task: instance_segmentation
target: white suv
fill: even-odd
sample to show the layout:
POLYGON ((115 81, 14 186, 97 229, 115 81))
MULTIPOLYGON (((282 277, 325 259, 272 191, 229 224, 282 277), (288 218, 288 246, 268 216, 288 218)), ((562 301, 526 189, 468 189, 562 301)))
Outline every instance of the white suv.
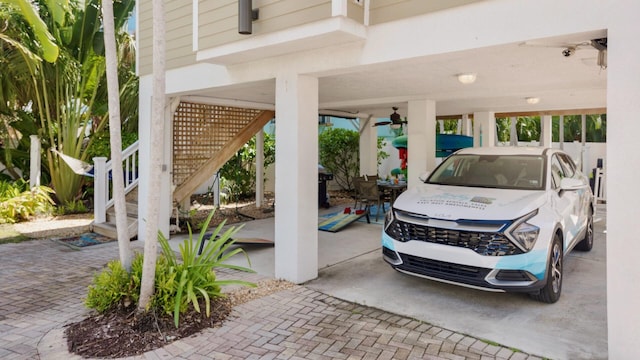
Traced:
POLYGON ((485 147, 464 149, 448 157, 422 183, 399 196, 386 216, 382 237, 383 258, 396 270, 413 275, 488 291, 526 292, 539 301, 553 303, 559 299, 562 287, 563 257, 573 248, 585 251, 591 250, 593 243, 593 197, 588 180, 578 169, 570 157, 562 151, 545 148, 485 147))

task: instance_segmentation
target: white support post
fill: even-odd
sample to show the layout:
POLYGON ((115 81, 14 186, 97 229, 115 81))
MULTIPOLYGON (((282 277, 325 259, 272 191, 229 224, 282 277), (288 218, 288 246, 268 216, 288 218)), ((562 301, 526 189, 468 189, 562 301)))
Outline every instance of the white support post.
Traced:
MULTIPOLYGON (((640 271, 637 254, 640 253, 640 243, 634 230, 637 226, 637 204, 640 199, 640 188, 637 181, 640 176, 640 156, 637 156, 637 135, 640 131, 640 122, 634 120, 632 115, 640 113, 640 102, 637 97, 640 92, 640 44, 637 40, 637 36, 640 32, 640 23, 637 18, 640 8, 640 1, 627 1, 624 6, 611 6, 611 21, 607 30, 609 42, 607 53, 607 119, 611 125, 607 129, 607 143, 613 146, 607 146, 606 165, 606 192, 607 200, 606 231, 606 273, 608 345, 608 359, 640 359, 640 349, 637 345, 640 334, 640 312, 637 307, 640 302, 640 271)), ((596 236, 596 242, 603 239, 596 236)))
POLYGON ((30 135, 30 174, 29 178, 30 184, 30 188, 40 186, 41 166, 41 143, 39 137, 36 135, 30 135))
POLYGON ((586 125, 586 114, 581 114, 581 150, 580 155, 581 169, 584 174, 588 176, 588 154, 586 150, 586 134, 587 130, 586 125))
POLYGON ((301 283, 316 278, 318 274, 318 232, 317 227, 318 205, 318 172, 317 168, 318 150, 318 78, 290 73, 284 73, 276 77, 276 112, 277 116, 276 139, 276 176, 275 193, 277 205, 275 209, 275 236, 277 240, 275 247, 275 277, 297 283, 301 283))
POLYGON ((496 130, 495 112, 478 112, 474 114, 474 146, 490 147, 495 146, 496 130))
POLYGON ((518 146, 518 142, 517 123, 517 117, 510 117, 510 145, 513 146, 518 146))
POLYGON ((359 140, 360 170, 360 175, 377 175, 378 171, 377 166, 377 128, 372 126, 372 117, 370 116, 367 118, 360 118, 360 130, 359 128, 360 136, 359 140))
POLYGON ((540 120, 541 122, 541 132, 539 142, 541 147, 552 147, 552 117, 549 115, 543 115, 540 120))
POLYGON ((562 115, 560 115, 559 120, 559 139, 560 149, 563 150, 564 150, 564 116, 562 115))
POLYGON ((462 117, 462 134, 466 136, 473 136, 473 129, 471 120, 468 114, 463 114, 462 117))
POLYGON ((149 164, 151 157, 151 110, 152 91, 151 76, 140 78, 139 87, 139 114, 138 118, 139 138, 139 173, 138 196, 138 240, 144 242, 146 239, 146 226, 148 217, 150 210, 148 206, 150 175, 150 168, 149 164))
POLYGON ((256 192, 255 196, 256 204, 255 203, 256 208, 260 208, 262 205, 264 197, 264 132, 262 129, 256 133, 256 160, 256 192))
POLYGON ((436 165, 436 105, 434 101, 430 100, 417 100, 408 102, 408 140, 407 149, 408 153, 407 170, 407 184, 409 188, 417 185, 419 181, 419 176, 425 172, 433 170, 436 165))
POLYGON ((94 223, 106 223, 106 205, 108 196, 106 164, 108 158, 104 157, 93 157, 94 165, 94 223))

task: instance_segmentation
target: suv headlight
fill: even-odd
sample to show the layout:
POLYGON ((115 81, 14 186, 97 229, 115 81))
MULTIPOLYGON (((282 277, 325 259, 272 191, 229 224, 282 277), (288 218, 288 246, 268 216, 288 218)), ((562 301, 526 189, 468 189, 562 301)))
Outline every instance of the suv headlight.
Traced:
POLYGON ((385 217, 383 228, 386 231, 389 226, 391 225, 395 218, 393 208, 391 208, 386 212, 385 217))
POLYGON ((538 211, 536 210, 518 219, 507 232, 507 236, 522 250, 526 252, 530 251, 533 247, 538 237, 540 228, 527 222, 528 220, 537 215, 538 211))

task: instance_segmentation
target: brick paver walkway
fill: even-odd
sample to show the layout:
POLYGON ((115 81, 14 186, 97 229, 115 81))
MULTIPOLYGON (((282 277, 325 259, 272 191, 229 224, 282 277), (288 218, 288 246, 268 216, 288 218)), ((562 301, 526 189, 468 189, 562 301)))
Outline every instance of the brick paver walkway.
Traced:
MULTIPOLYGON (((221 327, 208 330, 135 358, 137 359, 515 359, 541 359, 530 355, 394 314, 340 300, 301 286, 297 286, 237 306, 228 320, 221 327)), ((118 256, 117 243, 98 245, 78 251, 49 240, 39 240, 15 244, 0 245, 0 359, 72 359, 62 335, 64 325, 82 319, 88 312, 81 303, 93 273, 118 256)), ((264 278, 256 274, 232 273, 233 277, 256 281, 264 278)), ((131 243, 139 250, 143 244, 131 243)))

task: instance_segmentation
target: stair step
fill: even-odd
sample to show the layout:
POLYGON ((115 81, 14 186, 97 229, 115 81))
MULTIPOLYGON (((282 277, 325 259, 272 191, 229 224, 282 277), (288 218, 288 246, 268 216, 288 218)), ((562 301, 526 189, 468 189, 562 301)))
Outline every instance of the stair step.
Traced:
MULTIPOLYGON (((110 222, 106 222, 104 223, 93 223, 93 232, 103 235, 110 238, 117 239, 117 228, 115 224, 110 222)), ((137 235, 138 225, 138 221, 136 218, 132 218, 128 217, 127 219, 128 227, 127 225, 129 240, 137 235)))
MULTIPOLYGON (((138 212, 138 207, 136 203, 132 203, 128 202, 126 204, 126 208, 127 216, 131 218, 137 218, 138 212)), ((113 206, 108 209, 106 213, 107 215, 107 222, 115 222, 115 207, 113 206)))

